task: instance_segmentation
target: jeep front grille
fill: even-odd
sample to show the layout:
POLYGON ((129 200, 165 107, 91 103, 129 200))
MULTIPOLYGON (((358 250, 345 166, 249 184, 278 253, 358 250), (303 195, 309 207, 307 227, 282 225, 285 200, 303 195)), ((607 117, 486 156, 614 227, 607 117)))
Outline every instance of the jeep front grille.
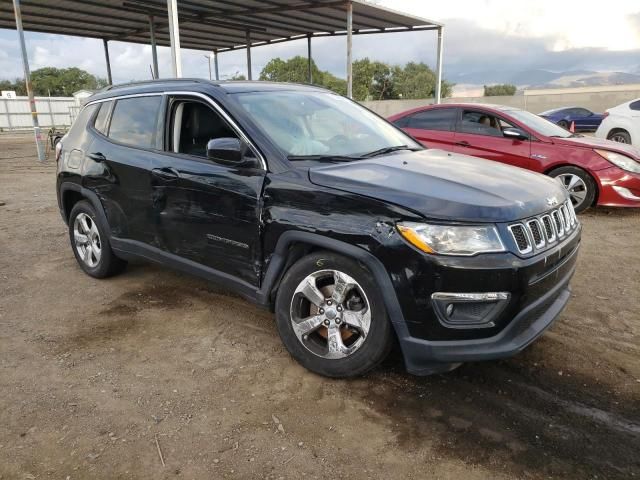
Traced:
POLYGON ((558 208, 533 218, 527 219, 522 222, 512 224, 507 227, 510 232, 518 250, 522 254, 527 254, 536 251, 540 251, 550 247, 575 230, 578 226, 578 221, 570 200, 558 208))

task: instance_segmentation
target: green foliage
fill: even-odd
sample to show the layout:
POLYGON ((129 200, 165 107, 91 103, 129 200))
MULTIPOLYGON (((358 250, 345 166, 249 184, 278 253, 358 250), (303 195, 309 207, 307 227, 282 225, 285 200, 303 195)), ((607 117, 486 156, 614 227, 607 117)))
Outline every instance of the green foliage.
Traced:
MULTIPOLYGON (((75 67, 59 69, 52 67, 46 67, 35 70, 30 74, 35 96, 72 96, 73 93, 79 90, 97 90, 107 85, 106 80, 95 76, 81 69, 75 67)), ((0 81, 0 86, 2 90, 15 90, 18 95, 27 95, 24 79, 16 79, 14 83, 7 80, 0 81)))
POLYGON ((238 71, 236 71, 229 79, 233 81, 243 81, 247 80, 246 76, 238 71))
MULTIPOLYGON (((396 84, 396 90, 399 96, 404 99, 421 99, 435 97, 436 73, 424 63, 409 62, 404 68, 396 67, 397 70, 394 76, 396 84)), ((447 97, 451 96, 454 84, 443 80, 441 83, 441 97, 447 97)))
POLYGON ((6 90, 15 91, 18 96, 26 96, 26 87, 23 79, 16 78, 13 82, 9 80, 0 80, 0 90, 6 90))
POLYGON ((484 87, 484 96, 511 96, 515 95, 517 88, 515 85, 507 84, 500 84, 496 85, 488 86, 486 84, 484 87))
MULTIPOLYGON (((267 63, 261 72, 259 79, 268 81, 281 82, 308 83, 308 59, 301 56, 296 56, 286 61, 279 58, 273 59, 267 63)), ((322 80, 323 73, 318 68, 316 64, 312 60, 311 65, 312 73, 314 84, 322 80)))
MULTIPOLYGON (((426 98, 433 97, 435 93, 435 73, 425 64, 412 62, 403 67, 390 65, 385 63, 364 58, 353 62, 353 97, 357 100, 377 100, 407 98, 426 98)), ((272 59, 261 71, 259 79, 268 81, 308 83, 308 58, 297 56, 285 61, 280 58, 272 59)), ((320 70, 312 60, 313 83, 344 95, 347 89, 346 80, 337 77, 329 72, 320 70)), ((451 96, 453 84, 442 81, 442 96, 451 96)))

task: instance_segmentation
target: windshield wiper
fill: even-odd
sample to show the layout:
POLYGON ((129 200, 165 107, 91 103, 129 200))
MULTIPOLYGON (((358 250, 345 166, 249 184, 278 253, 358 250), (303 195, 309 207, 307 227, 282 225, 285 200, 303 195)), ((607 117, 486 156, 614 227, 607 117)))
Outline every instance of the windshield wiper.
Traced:
POLYGON ((396 151, 405 150, 416 151, 420 149, 410 147, 407 145, 398 145, 396 146, 386 147, 361 155, 360 159, 361 158, 369 158, 377 156, 382 155, 396 151))
POLYGON ((361 159, 361 157, 355 156, 333 155, 291 155, 286 158, 291 161, 327 161, 344 162, 348 162, 361 159))

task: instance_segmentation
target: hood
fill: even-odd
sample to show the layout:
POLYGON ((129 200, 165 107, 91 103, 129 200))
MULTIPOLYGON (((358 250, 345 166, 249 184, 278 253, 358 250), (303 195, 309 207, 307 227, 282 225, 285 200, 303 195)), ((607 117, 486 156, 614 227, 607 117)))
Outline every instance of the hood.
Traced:
POLYGON ((424 150, 415 152, 401 152, 369 159, 334 165, 314 167, 309 170, 310 181, 316 185, 343 190, 402 206, 431 219, 473 222, 507 222, 532 216, 549 210, 551 198, 555 197, 558 202, 563 202, 567 197, 565 189, 556 181, 543 175, 526 170, 479 158, 436 150, 424 150))
POLYGON ((626 155, 636 160, 640 160, 640 149, 627 144, 624 144, 600 138, 584 136, 585 137, 572 137, 566 138, 552 137, 551 139, 554 144, 575 147, 579 147, 595 149, 596 148, 612 151, 626 155))

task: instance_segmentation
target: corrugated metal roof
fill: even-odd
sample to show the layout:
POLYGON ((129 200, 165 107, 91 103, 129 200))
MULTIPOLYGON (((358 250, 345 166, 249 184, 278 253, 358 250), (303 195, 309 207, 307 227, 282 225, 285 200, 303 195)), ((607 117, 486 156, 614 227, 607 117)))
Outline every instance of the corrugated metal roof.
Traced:
MULTIPOLYGON (((227 0, 178 0, 181 48, 222 51, 246 47, 246 32, 250 32, 252 46, 286 41, 307 36, 346 35, 346 0, 247 0, 242 2, 227 0)), ((149 15, 154 17, 157 45, 169 46, 169 33, 166 0, 22 0, 21 7, 24 30, 147 44, 150 43, 149 15)), ((436 29, 443 24, 398 12, 359 0, 353 0, 353 34, 436 29)), ((0 28, 16 29, 12 3, 4 0, 0 5, 0 28)))

